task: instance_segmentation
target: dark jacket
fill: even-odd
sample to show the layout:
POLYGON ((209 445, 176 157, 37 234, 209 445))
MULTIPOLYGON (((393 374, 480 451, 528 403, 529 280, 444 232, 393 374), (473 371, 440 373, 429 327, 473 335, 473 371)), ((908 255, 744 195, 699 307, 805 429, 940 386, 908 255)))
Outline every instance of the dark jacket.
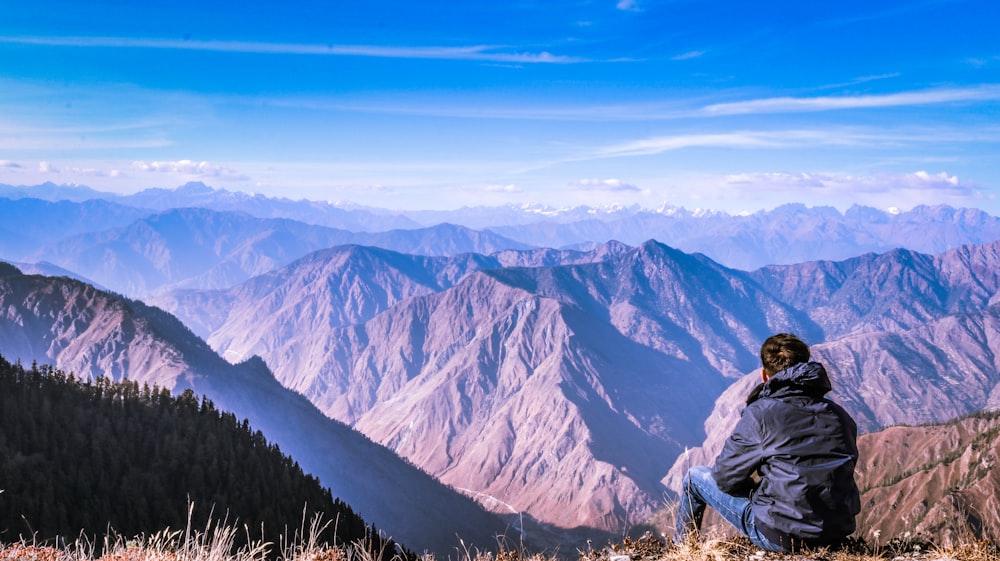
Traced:
POLYGON ((855 530, 855 516, 860 510, 859 492, 854 479, 854 468, 858 456, 856 424, 845 410, 823 396, 832 389, 823 365, 816 362, 798 364, 776 374, 752 393, 741 418, 716 461, 713 476, 722 491, 735 495, 750 495, 756 526, 770 541, 786 545, 792 539, 819 545, 839 542, 855 530), (760 479, 756 485, 752 476, 756 472, 760 479))

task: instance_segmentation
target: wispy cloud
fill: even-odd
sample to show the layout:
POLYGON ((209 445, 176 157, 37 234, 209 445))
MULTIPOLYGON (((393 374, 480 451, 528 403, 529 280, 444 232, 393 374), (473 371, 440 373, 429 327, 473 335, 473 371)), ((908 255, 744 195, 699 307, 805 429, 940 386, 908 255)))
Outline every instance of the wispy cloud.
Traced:
POLYGON ((345 56, 387 58, 465 60, 513 63, 551 63, 562 64, 584 62, 581 58, 558 55, 548 52, 517 52, 506 46, 484 45, 460 46, 397 46, 278 43, 253 42, 152 39, 113 37, 0 37, 0 43, 87 48, 134 48, 205 51, 237 53, 345 56))
MULTIPOLYGON (((849 109, 880 108, 955 103, 990 102, 1000 100, 1000 85, 985 85, 977 87, 903 92, 880 95, 849 96, 777 97, 704 105, 700 99, 647 100, 631 103, 579 105, 569 103, 525 104, 497 103, 485 98, 452 99, 447 105, 434 98, 419 99, 413 96, 396 99, 382 99, 346 100, 277 98, 267 101, 272 106, 287 106, 317 110, 348 111, 478 119, 506 119, 560 121, 618 122, 637 121, 699 119, 758 114, 805 113, 849 109)), ((857 79, 855 82, 888 78, 891 74, 857 79)), ((826 90, 835 86, 821 86, 826 90)))
POLYGON ((577 189, 600 191, 619 192, 642 192, 640 188, 632 184, 623 181, 619 179, 581 179, 570 184, 577 189))
POLYGON ((563 160, 556 163, 609 158, 648 156, 692 148, 753 149, 795 149, 812 147, 867 148, 898 148, 911 145, 946 142, 951 143, 976 143, 1000 141, 1000 129, 982 129, 970 131, 942 129, 927 129, 911 128, 892 130, 850 127, 835 128, 770 130, 743 130, 715 133, 666 135, 650 137, 599 147, 579 153, 577 157, 563 160))
POLYGON ((618 0, 616 7, 618 10, 627 11, 640 11, 638 4, 638 0, 618 0))
POLYGON ((755 148, 780 146, 783 136, 778 133, 768 132, 745 131, 727 133, 657 136, 604 147, 593 152, 593 156, 605 158, 652 155, 681 149, 699 147, 755 148))
POLYGON ((495 185, 490 185, 486 186, 485 191, 493 193, 518 193, 523 192, 523 189, 514 184, 497 184, 495 185))
MULTIPOLYGON (((117 169, 108 169, 96 167, 83 167, 76 165, 69 165, 67 166, 57 165, 52 162, 43 160, 39 162, 33 171, 44 176, 63 176, 75 178, 87 177, 94 178, 114 178, 125 177, 124 173, 117 169)), ((24 166, 16 166, 21 170, 24 166)))
POLYGON ((861 76, 845 82, 824 85, 816 88, 820 90, 844 88, 866 83, 900 77, 901 73, 896 72, 892 73, 866 76, 861 76))
POLYGON ((933 173, 921 170, 907 173, 880 173, 862 176, 830 173, 745 173, 724 176, 722 181, 724 185, 780 192, 789 191, 827 197, 861 196, 897 194, 919 194, 919 200, 940 200, 946 198, 982 198, 979 186, 960 181, 958 177, 945 172, 933 173))
POLYGON ((929 90, 876 95, 847 96, 791 97, 778 97, 709 105, 703 108, 704 113, 710 115, 736 115, 749 114, 811 112, 850 109, 877 108, 900 106, 914 106, 946 103, 1000 100, 1000 85, 986 85, 979 87, 929 90))
POLYGON ((676 61, 680 61, 693 59, 702 57, 706 53, 703 51, 696 50, 690 51, 672 57, 672 60, 676 61))
POLYGON ((176 161, 154 161, 150 162, 138 161, 132 162, 132 167, 138 171, 154 173, 163 173, 187 175, 202 177, 220 178, 229 180, 244 181, 249 179, 246 175, 227 167, 205 161, 180 160, 176 161))

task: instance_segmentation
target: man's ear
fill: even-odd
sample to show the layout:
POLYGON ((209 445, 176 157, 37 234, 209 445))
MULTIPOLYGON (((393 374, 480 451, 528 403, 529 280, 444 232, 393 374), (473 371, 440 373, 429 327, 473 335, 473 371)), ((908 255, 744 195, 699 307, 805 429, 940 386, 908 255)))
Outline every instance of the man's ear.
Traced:
POLYGON ((769 379, 769 377, 765 369, 761 368, 761 375, 762 381, 766 383, 769 379))

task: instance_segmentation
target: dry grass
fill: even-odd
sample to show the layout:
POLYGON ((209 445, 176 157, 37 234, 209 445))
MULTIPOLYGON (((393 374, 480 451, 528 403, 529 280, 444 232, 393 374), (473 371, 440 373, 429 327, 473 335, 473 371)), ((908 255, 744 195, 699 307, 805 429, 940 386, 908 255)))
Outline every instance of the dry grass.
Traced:
MULTIPOLYGON (((319 545, 314 538, 325 526, 315 520, 310 526, 295 534, 289 543, 282 544, 275 550, 271 544, 257 543, 232 551, 237 529, 224 526, 194 532, 189 529, 183 532, 165 531, 147 538, 117 539, 104 544, 100 555, 92 544, 82 540, 63 548, 25 543, 0 545, 0 561, 265 561, 272 558, 281 561, 379 561, 382 552, 370 552, 360 543, 334 547, 319 545)), ((649 534, 638 539, 630 539, 598 549, 577 552, 578 561, 1000 561, 1000 548, 988 542, 974 542, 950 548, 939 548, 922 539, 898 538, 883 543, 855 540, 838 550, 819 549, 792 554, 784 554, 760 551, 746 539, 729 537, 718 539, 694 540, 678 545, 666 543, 649 534)), ((501 549, 496 552, 472 550, 458 551, 457 558, 447 561, 565 561, 566 556, 501 549)), ((431 555, 423 561, 436 561, 431 555)))
POLYGON ((307 526, 303 521, 303 527, 292 536, 288 543, 274 544, 258 541, 236 548, 242 530, 232 525, 210 523, 203 529, 193 529, 191 522, 193 504, 189 510, 187 527, 182 531, 165 530, 150 536, 140 536, 128 539, 121 536, 106 538, 100 547, 83 537, 61 548, 24 541, 7 545, 0 544, 0 561, 275 561, 380 561, 382 552, 371 552, 360 544, 351 544, 340 547, 321 546, 316 538, 329 526, 317 517, 307 526))

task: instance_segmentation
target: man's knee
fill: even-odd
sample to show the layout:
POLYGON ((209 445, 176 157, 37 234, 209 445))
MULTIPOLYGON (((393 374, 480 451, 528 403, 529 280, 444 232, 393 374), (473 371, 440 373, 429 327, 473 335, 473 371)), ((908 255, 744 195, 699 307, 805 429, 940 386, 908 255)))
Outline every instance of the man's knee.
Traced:
POLYGON ((697 465, 690 468, 685 478, 685 485, 689 485, 693 483, 704 481, 712 478, 711 473, 711 469, 706 466, 697 465))
POLYGON ((682 485, 683 490, 690 492, 692 489, 701 487, 700 483, 707 479, 711 479, 711 469, 705 466, 696 465, 691 467, 685 475, 682 485))

